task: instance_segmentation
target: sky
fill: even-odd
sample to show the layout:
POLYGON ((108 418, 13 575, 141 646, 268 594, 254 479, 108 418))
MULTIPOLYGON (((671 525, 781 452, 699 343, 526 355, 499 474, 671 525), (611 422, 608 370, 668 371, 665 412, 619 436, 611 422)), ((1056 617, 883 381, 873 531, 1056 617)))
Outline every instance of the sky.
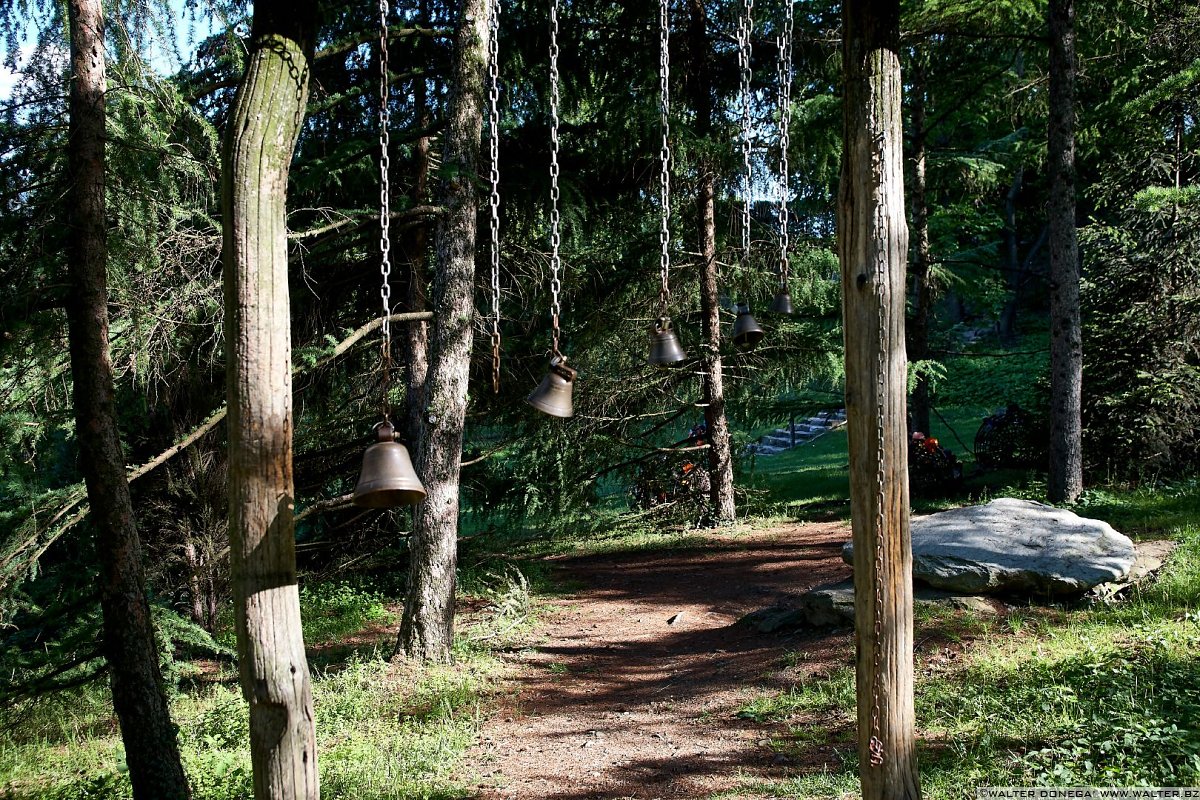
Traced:
MULTIPOLYGON (((186 59, 197 43, 208 36, 214 31, 216 22, 211 18, 206 21, 202 16, 197 19, 194 31, 188 21, 183 10, 184 0, 169 0, 175 29, 174 34, 180 45, 182 55, 186 59)), ((152 67, 162 74, 174 73, 179 66, 167 49, 159 46, 152 40, 149 54, 146 54, 152 67)), ((7 101, 19 79, 19 73, 15 71, 7 64, 0 63, 0 103, 7 101)), ((18 69, 24 65, 33 49, 36 32, 34 26, 32 23, 25 25, 24 40, 20 46, 18 56, 18 69)))

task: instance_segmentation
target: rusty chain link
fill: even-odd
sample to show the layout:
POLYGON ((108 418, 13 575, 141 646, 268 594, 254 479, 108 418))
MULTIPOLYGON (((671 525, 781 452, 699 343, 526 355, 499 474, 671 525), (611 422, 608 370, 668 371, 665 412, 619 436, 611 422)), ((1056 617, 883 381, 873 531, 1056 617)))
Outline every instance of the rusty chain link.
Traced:
POLYGON ((790 171, 789 165, 791 92, 793 76, 792 56, 794 21, 794 9, 792 0, 786 0, 786 12, 783 30, 778 39, 779 58, 777 72, 779 115, 780 113, 779 130, 778 221, 780 233, 780 251, 778 269, 778 278, 781 289, 788 289, 789 267, 788 254, 790 247, 788 201, 790 171))
POLYGON ((390 379, 392 368, 392 345, 390 321, 391 311, 390 305, 391 293, 390 276, 391 272, 390 249, 390 159, 389 155, 390 135, 388 24, 389 0, 379 0, 379 66, 380 72, 379 95, 380 193, 380 243, 382 283, 380 293, 382 304, 382 347, 380 364, 381 376, 382 411, 385 420, 390 419, 390 379))
POLYGON ((744 0, 737 31, 738 59, 740 77, 742 150, 744 173, 744 197, 741 232, 743 265, 749 265, 751 242, 750 226, 751 222, 752 165, 751 161, 752 153, 751 88, 752 75, 751 64, 752 48, 751 37, 753 30, 753 0, 744 0))
POLYGON ((670 112, 669 89, 670 68, 669 47, 669 0, 660 0, 660 56, 659 69, 661 128, 661 139, 660 158, 661 162, 660 205, 661 214, 660 243, 661 247, 660 260, 661 283, 660 292, 660 317, 667 317, 670 296, 669 274, 670 264, 670 216, 671 212, 670 195, 671 189, 670 170, 672 153, 670 147, 670 112))
POLYGON ((559 0, 552 0, 550 7, 550 43, 549 47, 550 75, 551 148, 550 155, 551 198, 550 232, 551 256, 550 260, 551 277, 552 355, 562 360, 560 349, 560 300, 561 284, 560 275, 561 265, 560 258, 559 165, 558 161, 559 145, 559 83, 558 60, 559 53, 558 38, 559 27, 558 20, 559 0))
POLYGON ((488 58, 489 95, 490 212, 491 308, 492 389, 497 395, 500 390, 501 343, 500 324, 500 227, 499 204, 499 55, 498 51, 500 0, 490 0, 488 29, 489 33, 488 58))

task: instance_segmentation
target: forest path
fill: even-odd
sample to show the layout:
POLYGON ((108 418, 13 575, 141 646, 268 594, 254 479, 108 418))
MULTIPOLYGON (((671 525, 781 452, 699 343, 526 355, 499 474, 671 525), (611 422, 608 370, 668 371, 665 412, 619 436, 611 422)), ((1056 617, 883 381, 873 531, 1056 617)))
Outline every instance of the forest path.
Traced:
POLYGON ((750 779, 785 776, 791 763, 769 747, 769 739, 782 727, 761 724, 736 716, 747 700, 766 691, 789 688, 801 678, 853 662, 851 633, 763 635, 735 623, 745 614, 822 583, 849 577, 850 569, 840 559, 840 547, 851 534, 847 523, 786 524, 772 529, 706 534, 704 546, 554 558, 557 574, 578 589, 548 603, 532 643, 505 656, 511 671, 497 712, 484 725, 480 742, 466 758, 463 779, 474 786, 478 800, 583 800, 587 798, 699 798, 736 789, 750 779))

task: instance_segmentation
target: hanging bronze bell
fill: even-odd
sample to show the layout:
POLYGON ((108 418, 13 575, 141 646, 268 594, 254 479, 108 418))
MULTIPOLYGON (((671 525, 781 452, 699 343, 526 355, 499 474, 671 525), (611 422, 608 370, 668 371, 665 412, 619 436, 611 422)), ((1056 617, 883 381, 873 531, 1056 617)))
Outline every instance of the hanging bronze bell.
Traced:
POLYGON ((733 329, 732 339, 735 346, 745 350, 751 349, 761 341, 765 335, 764 330, 750 313, 748 304, 739 303, 737 309, 737 315, 733 329))
POLYGON ((568 418, 573 417, 573 389, 577 372, 566 365, 566 358, 559 356, 553 356, 550 361, 549 370, 539 385, 527 398, 527 402, 539 411, 555 417, 568 418))
POLYGON ((685 361, 687 357, 672 326, 669 318, 664 316, 659 318, 650 329, 650 347, 647 363, 652 366, 670 366, 685 361))
POLYGON ((769 308, 770 313, 789 316, 794 314, 794 309, 792 300, 790 293, 786 287, 781 287, 775 296, 769 308))
POLYGON ((355 505, 368 508, 389 508, 420 503, 426 497, 426 492, 413 467, 408 450, 405 445, 395 440, 395 431, 391 423, 386 421, 377 427, 377 442, 368 447, 364 454, 362 470, 351 499, 355 505))

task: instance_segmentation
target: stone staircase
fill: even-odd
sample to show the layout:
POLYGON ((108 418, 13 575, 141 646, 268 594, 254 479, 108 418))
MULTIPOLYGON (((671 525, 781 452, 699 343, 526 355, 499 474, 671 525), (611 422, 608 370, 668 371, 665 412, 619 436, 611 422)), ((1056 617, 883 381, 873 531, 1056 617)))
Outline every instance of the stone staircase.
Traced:
POLYGON ((762 436, 757 443, 752 443, 747 446, 747 453, 765 456, 773 455, 812 441, 825 433, 843 426, 846 422, 846 413, 844 409, 821 412, 816 416, 795 420, 787 425, 762 436))

